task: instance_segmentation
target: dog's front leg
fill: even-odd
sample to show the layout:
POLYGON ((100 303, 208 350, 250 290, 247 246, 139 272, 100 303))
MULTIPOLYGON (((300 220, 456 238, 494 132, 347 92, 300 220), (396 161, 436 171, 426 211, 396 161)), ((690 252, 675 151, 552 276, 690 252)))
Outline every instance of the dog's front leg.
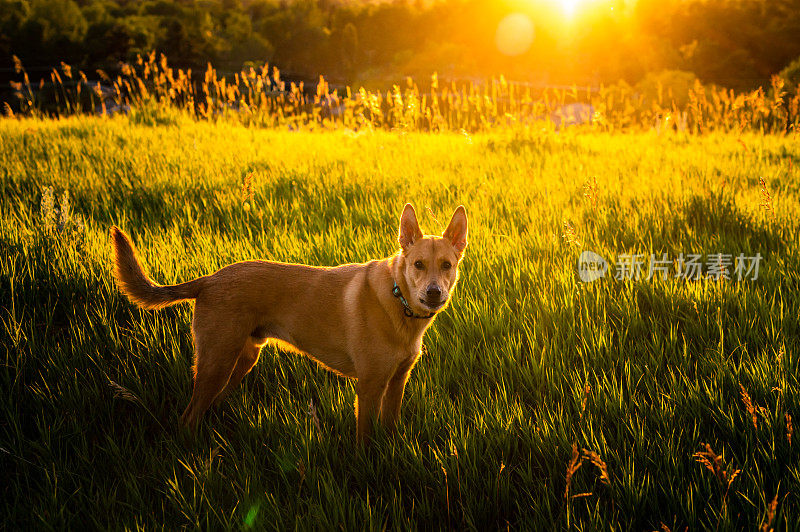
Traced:
POLYGON ((373 424, 379 415, 383 396, 386 390, 387 384, 389 379, 389 375, 372 375, 367 377, 359 377, 356 388, 357 390, 356 409, 357 425, 357 441, 361 444, 368 444, 371 436, 373 424))
POLYGON ((391 432, 395 430, 397 422, 399 418, 404 391, 405 386, 410 373, 416 361, 416 356, 400 363, 388 383, 386 391, 382 401, 380 417, 383 425, 391 432))

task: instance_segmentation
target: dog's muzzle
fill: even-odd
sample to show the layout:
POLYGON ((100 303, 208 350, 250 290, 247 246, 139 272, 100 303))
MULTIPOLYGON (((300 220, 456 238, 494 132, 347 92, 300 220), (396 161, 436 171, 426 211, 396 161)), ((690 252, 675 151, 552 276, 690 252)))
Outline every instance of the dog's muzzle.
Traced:
POLYGON ((437 285, 429 285, 425 293, 425 297, 418 300, 428 308, 435 311, 443 306, 447 299, 443 296, 441 288, 437 285))

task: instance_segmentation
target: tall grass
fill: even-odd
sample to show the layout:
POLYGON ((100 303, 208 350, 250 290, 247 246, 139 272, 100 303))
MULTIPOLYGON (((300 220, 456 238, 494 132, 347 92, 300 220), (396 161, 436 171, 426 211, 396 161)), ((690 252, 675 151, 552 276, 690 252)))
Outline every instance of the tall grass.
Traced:
POLYGON ((740 134, 747 131, 797 134, 800 123, 800 88, 793 93, 786 92, 782 78, 775 76, 769 89, 737 94, 730 90, 696 84, 689 92, 687 103, 677 104, 682 99, 660 84, 655 95, 641 94, 625 84, 595 88, 550 89, 510 82, 501 76, 481 82, 440 82, 436 73, 421 86, 410 78, 386 91, 346 87, 333 91, 322 75, 314 90, 307 90, 303 83, 283 82, 279 68, 265 64, 257 68, 251 67, 229 76, 220 75, 210 63, 204 73, 171 68, 166 57, 153 52, 131 64, 121 63, 117 76, 98 70, 90 83, 85 72, 74 73, 67 63, 53 69, 45 92, 45 80, 41 80, 37 91, 20 61, 14 57, 20 80, 12 83, 22 114, 67 116, 87 112, 103 114, 123 110, 144 123, 174 123, 176 110, 196 118, 214 121, 225 120, 262 127, 376 129, 397 129, 405 131, 465 131, 470 133, 523 126, 551 127, 569 124, 590 124, 593 130, 610 132, 633 129, 679 130, 693 132, 722 131, 740 134), (47 106, 43 94, 55 103, 47 106))
POLYGON ((798 144, 790 137, 747 133, 588 132, 584 130, 510 129, 487 133, 397 134, 378 130, 318 132, 248 128, 230 121, 184 121, 177 127, 150 125, 127 118, 72 117, 55 120, 0 120, 0 383, 0 451, 2 516, 8 528, 90 528, 511 529, 794 529, 800 527, 800 456, 791 423, 800 405, 798 364, 800 349, 798 144), (206 417, 195 440, 177 431, 178 415, 190 397, 190 305, 153 312, 139 311, 118 294, 111 278, 108 233, 112 222, 131 232, 154 279, 167 283, 187 280, 238 260, 260 258, 325 265, 382 257, 395 251, 397 216, 405 201, 415 202, 424 230, 436 233, 459 202, 468 206, 471 239, 454 301, 425 338, 426 352, 410 377, 397 439, 379 433, 368 452, 354 446, 353 383, 328 373, 304 358, 267 348, 240 390, 206 417), (584 285, 577 277, 576 258, 586 248, 611 259, 623 253, 760 253, 765 258, 757 281, 600 280, 584 285))

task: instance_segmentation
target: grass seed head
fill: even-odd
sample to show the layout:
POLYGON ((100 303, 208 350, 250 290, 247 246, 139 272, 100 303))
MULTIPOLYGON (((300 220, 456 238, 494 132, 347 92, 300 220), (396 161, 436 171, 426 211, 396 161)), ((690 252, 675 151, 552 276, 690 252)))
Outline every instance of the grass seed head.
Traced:
POLYGON ((786 430, 786 435, 788 443, 791 447, 792 441, 793 428, 792 421, 792 416, 788 413, 785 414, 786 430))
POLYGON ((109 379, 109 386, 112 390, 114 394, 114 398, 120 398, 128 401, 137 403, 142 404, 141 400, 134 393, 128 389, 109 379))
POLYGON ((774 530, 772 525, 776 512, 778 501, 778 491, 777 489, 775 495, 770 503, 767 508, 767 517, 765 521, 760 528, 761 532, 770 532, 774 530))
POLYGON ((753 404, 749 395, 742 384, 740 384, 740 394, 743 402, 747 410, 751 417, 754 428, 756 429, 758 428, 757 421, 757 412, 753 404))
POLYGON ((565 479, 566 480, 565 484, 564 498, 569 500, 569 495, 572 479, 574 475, 581 466, 583 461, 583 459, 578 451, 576 443, 572 443, 572 448, 571 457, 567 465, 565 479))
POLYGON ((600 472, 600 481, 607 485, 610 483, 610 477, 609 479, 607 464, 603 461, 598 453, 594 451, 590 451, 586 449, 582 449, 582 455, 584 459, 589 460, 592 464, 596 466, 600 472))
POLYGON ((774 215, 774 210, 773 210, 771 194, 763 177, 759 177, 761 200, 760 206, 764 209, 769 213, 774 215))

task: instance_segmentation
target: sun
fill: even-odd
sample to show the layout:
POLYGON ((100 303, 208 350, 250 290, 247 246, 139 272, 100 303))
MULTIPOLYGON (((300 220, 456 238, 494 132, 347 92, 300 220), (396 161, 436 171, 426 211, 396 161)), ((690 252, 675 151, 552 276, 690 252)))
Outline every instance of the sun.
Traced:
POLYGON ((579 0, 558 0, 565 15, 570 17, 574 15, 579 5, 583 1, 579 0))
POLYGON ((587 7, 591 4, 597 4, 601 3, 610 5, 610 9, 614 11, 613 2, 606 0, 553 0, 553 2, 559 5, 565 17, 570 18, 578 14, 579 11, 587 7))

